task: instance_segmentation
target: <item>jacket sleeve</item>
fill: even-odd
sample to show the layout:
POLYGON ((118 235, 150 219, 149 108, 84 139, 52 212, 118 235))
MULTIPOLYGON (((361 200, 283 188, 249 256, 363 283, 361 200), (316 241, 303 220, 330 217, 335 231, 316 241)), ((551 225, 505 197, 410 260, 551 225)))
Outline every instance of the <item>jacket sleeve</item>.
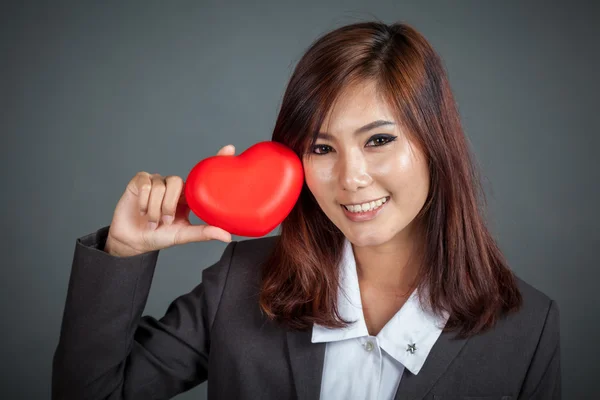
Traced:
POLYGON ((555 301, 551 300, 543 329, 534 355, 523 384, 519 398, 521 400, 561 400, 561 371, 560 356, 561 352, 560 343, 560 325, 559 310, 555 301))
POLYGON ((52 361, 52 399, 108 399, 168 399, 207 380, 211 327, 215 317, 236 242, 229 243, 219 261, 202 271, 202 281, 189 292, 173 300, 164 315, 158 320, 150 316, 141 316, 147 300, 159 252, 155 251, 128 257, 113 256, 103 250, 109 225, 95 232, 77 239, 74 254, 58 344, 52 361))

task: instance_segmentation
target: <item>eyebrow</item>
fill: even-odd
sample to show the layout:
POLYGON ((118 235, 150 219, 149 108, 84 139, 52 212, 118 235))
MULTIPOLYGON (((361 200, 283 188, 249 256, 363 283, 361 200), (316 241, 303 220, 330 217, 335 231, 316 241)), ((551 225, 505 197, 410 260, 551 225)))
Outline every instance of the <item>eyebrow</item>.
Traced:
MULTIPOLYGON (((357 135, 385 125, 395 125, 395 123, 390 121, 382 120, 377 120, 357 129, 354 133, 354 135, 357 135)), ((326 132, 320 132, 317 134, 317 138, 328 139, 334 139, 333 135, 326 132)))

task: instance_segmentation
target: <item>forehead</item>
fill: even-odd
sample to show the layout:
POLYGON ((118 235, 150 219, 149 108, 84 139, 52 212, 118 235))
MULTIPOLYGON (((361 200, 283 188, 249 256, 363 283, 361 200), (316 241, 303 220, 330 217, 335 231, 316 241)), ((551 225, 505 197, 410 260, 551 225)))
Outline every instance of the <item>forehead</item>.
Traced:
POLYGON ((375 83, 371 81, 363 81, 347 86, 340 94, 325 117, 320 130, 334 135, 354 130, 376 120, 396 121, 394 115, 390 108, 377 91, 375 83))

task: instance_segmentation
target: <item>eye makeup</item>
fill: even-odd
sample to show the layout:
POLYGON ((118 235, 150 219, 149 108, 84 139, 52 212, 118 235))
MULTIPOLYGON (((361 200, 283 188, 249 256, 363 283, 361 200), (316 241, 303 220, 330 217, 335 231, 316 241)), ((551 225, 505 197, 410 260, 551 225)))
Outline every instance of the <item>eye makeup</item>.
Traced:
MULTIPOLYGON (((380 147, 385 145, 397 139, 397 136, 390 135, 384 134, 380 134, 370 137, 367 143, 378 140, 384 140, 384 142, 382 143, 371 146, 365 146, 368 147, 380 147)), ((314 151, 318 149, 322 149, 326 148, 331 149, 331 146, 323 144, 317 144, 312 147, 311 153, 317 155, 323 155, 328 154, 329 150, 326 149, 327 153, 318 153, 314 151)))

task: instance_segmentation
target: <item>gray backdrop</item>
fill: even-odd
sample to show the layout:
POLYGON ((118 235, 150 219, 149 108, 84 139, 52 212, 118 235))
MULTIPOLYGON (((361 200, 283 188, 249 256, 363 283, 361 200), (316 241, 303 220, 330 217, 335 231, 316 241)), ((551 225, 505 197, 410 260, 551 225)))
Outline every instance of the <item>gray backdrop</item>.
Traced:
MULTIPOLYGON (((0 130, 2 134, 2 263, 1 314, 2 399, 42 399, 50 397, 51 362, 58 336, 76 238, 110 223, 113 210, 129 179, 139 170, 185 176, 196 162, 215 154, 222 145, 233 143, 239 153, 258 141, 269 140, 287 80, 302 53, 315 38, 340 25, 377 18, 389 23, 399 20, 411 23, 429 39, 446 63, 467 134, 484 172, 491 228, 517 274, 558 302, 561 313, 564 399, 600 398, 596 377, 600 344, 598 285, 598 245, 599 168, 594 157, 600 147, 598 114, 599 14, 595 2, 524 2, 322 1, 253 3, 160 1, 106 4, 3 2, 0 8, 0 130)), ((204 242, 162 250, 145 313, 161 316, 174 298, 198 284, 201 270, 218 259, 226 244, 220 242, 204 242)), ((205 399, 205 383, 177 399, 205 399)))

